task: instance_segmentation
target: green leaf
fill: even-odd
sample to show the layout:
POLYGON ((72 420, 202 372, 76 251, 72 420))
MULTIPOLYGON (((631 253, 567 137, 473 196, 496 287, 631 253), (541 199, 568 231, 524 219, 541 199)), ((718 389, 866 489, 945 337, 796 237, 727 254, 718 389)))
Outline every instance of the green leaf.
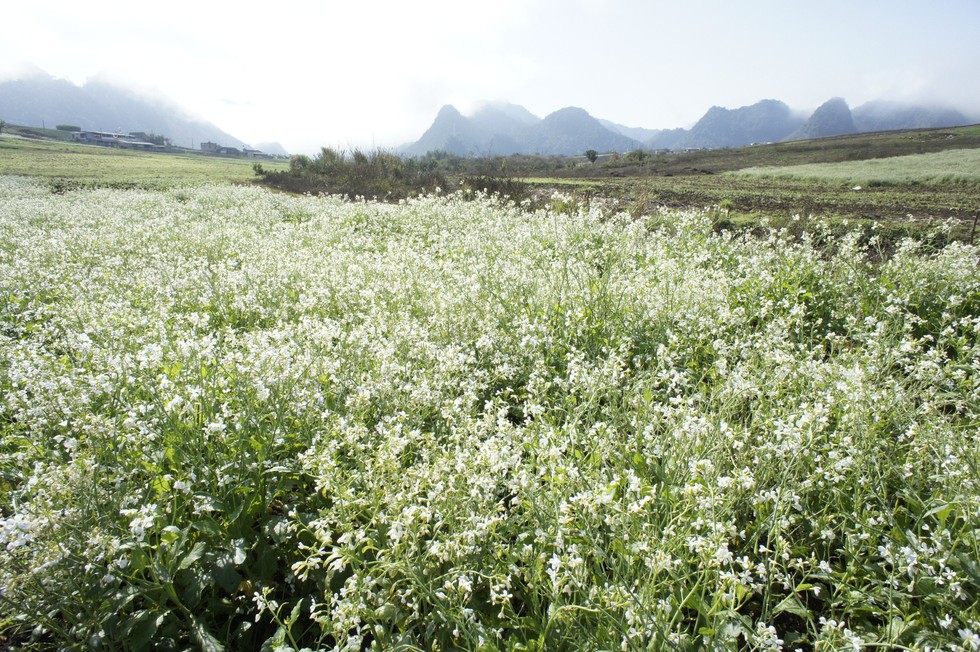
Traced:
POLYGON ((151 612, 143 610, 136 613, 131 619, 124 629, 126 635, 127 643, 134 649, 145 649, 153 638, 164 619, 164 614, 155 615, 151 612))
POLYGON ((184 570, 188 568, 200 559, 207 547, 206 543, 202 541, 198 541, 188 554, 184 556, 179 565, 177 570, 184 570))
POLYGON ((192 528, 210 537, 220 539, 225 535, 219 525, 213 519, 202 519, 191 524, 192 528))
POLYGON ((151 480, 150 484, 151 488, 155 491, 158 496, 163 496, 170 493, 170 482, 162 475, 157 475, 151 480))
POLYGON ((214 637, 203 622, 198 618, 194 618, 192 632, 194 640, 197 642, 202 652, 224 652, 224 646, 218 639, 214 637))
POLYGON ((205 583, 212 584, 213 580, 209 581, 206 574, 197 569, 189 574, 185 574, 181 579, 185 584, 180 594, 180 598, 182 602, 187 608, 192 609, 196 608, 201 602, 201 596, 205 587, 205 583))
POLYGON ((164 528, 161 532, 161 541, 169 544, 175 541, 179 538, 181 533, 180 529, 175 526, 171 525, 164 528))
POLYGON ((255 563, 254 568, 250 566, 250 576, 253 580, 256 579, 267 582, 271 581, 279 567, 279 549, 268 545, 263 542, 254 550, 255 563))
POLYGON ((945 527, 947 521, 950 515, 955 512, 955 505, 951 504, 944 504, 930 510, 926 514, 926 516, 930 516, 935 515, 941 526, 941 527, 945 527))
POLYGON ((285 622, 286 626, 290 628, 297 622, 301 613, 302 599, 296 603, 291 611, 290 615, 285 622))
POLYGON ((130 565, 129 569, 133 574, 143 570, 149 565, 150 559, 147 553, 141 548, 134 548, 130 556, 130 565))
POLYGON ((256 493, 252 493, 243 499, 232 511, 229 515, 229 520, 230 524, 229 529, 233 536, 241 536, 251 530, 253 524, 253 520, 260 510, 261 504, 261 499, 260 495, 256 493))
POLYGON ((224 559, 216 564, 212 571, 212 575, 217 585, 229 593, 233 593, 240 585, 243 579, 242 575, 237 572, 230 560, 224 559))
POLYGON ((179 361, 175 361, 170 367, 167 372, 168 376, 172 379, 176 378, 180 372, 182 368, 182 363, 179 361))
POLYGON ((241 542, 236 542, 235 546, 232 552, 232 561, 236 566, 240 566, 242 564, 246 561, 247 557, 246 551, 241 542))
POLYGON ((940 586, 938 588, 935 578, 924 576, 915 578, 913 591, 915 595, 926 596, 944 593, 940 586))
POLYGON ((286 643, 286 628, 279 626, 273 636, 266 640, 262 645, 259 652, 273 652, 278 649, 286 643))
POLYGON ((969 554, 960 552, 956 555, 956 559, 959 563, 956 565, 964 572, 970 576, 975 583, 980 583, 980 565, 969 554))
POLYGON ((893 617, 888 626, 887 631, 888 640, 893 641, 898 641, 902 640, 904 634, 908 631, 910 627, 909 623, 905 622, 901 617, 896 616, 893 617))
POLYGON ((809 620, 811 616, 809 612, 800 600, 796 594, 788 596, 773 609, 774 613, 781 613, 786 612, 797 616, 805 620, 809 620))

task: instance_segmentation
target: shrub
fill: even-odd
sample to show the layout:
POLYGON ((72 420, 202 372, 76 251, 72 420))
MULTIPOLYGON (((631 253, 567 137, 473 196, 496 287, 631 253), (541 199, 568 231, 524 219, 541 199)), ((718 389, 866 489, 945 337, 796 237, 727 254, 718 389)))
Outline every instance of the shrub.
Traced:
POLYGON ((289 171, 267 171, 260 166, 254 168, 260 183, 294 193, 327 194, 341 195, 349 199, 360 198, 394 201, 433 191, 437 188, 446 188, 448 182, 433 159, 405 159, 391 153, 378 151, 368 154, 356 149, 350 152, 342 152, 329 148, 322 148, 320 154, 313 158, 304 155, 292 156, 289 171))

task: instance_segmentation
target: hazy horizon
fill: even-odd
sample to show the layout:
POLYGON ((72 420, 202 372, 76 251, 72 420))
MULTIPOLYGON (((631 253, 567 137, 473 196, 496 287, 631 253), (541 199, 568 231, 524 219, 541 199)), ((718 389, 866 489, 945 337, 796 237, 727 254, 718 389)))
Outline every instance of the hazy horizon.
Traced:
POLYGON ((35 6, 15 5, 4 11, 5 37, 0 46, 0 79, 16 77, 30 65, 79 85, 97 78, 169 100, 248 143, 278 141, 290 152, 312 152, 321 146, 394 147, 418 139, 445 103, 468 113, 481 101, 504 101, 520 105, 541 117, 566 106, 579 106, 594 116, 628 126, 655 129, 690 127, 713 105, 735 108, 766 99, 782 100, 795 110, 810 111, 832 97, 843 97, 852 108, 871 100, 926 101, 980 114, 980 48, 973 32, 980 23, 980 4, 972 0, 946 0, 928 6, 907 1, 829 2, 816 6, 765 0, 749 4, 709 0, 693 3, 622 0, 500 0, 492 9, 442 0, 428 0, 410 5, 382 0, 364 0, 356 6, 300 2, 274 12, 177 0, 162 8, 104 2, 81 4, 57 1, 35 6))

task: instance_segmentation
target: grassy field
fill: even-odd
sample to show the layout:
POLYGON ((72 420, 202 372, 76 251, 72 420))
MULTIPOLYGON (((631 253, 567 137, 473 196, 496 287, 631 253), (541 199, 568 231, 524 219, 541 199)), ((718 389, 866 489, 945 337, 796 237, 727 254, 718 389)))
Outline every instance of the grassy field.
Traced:
POLYGON ((539 186, 531 179, 532 192, 544 202, 557 189, 569 196, 561 201, 585 205, 613 202, 615 206, 635 216, 656 214, 660 210, 707 209, 715 215, 717 227, 752 230, 764 225, 789 227, 798 232, 814 219, 827 220, 840 232, 862 228, 867 235, 873 226, 886 249, 906 237, 923 238, 939 227, 949 226, 945 237, 970 243, 975 236, 973 224, 980 204, 980 185, 959 182, 927 182, 876 184, 854 189, 855 183, 788 176, 772 177, 730 174, 674 177, 642 177, 623 179, 575 179, 569 184, 558 178, 544 180, 539 186))
POLYGON ((888 223, 886 228, 916 232, 930 228, 927 223, 953 218, 961 222, 959 237, 968 237, 973 217, 980 208, 980 127, 868 134, 740 148, 651 156, 640 165, 622 158, 604 165, 584 166, 527 180, 531 185, 547 189, 559 188, 582 199, 601 198, 616 200, 633 214, 649 213, 659 207, 682 208, 720 207, 737 223, 753 227, 765 219, 779 221, 798 215, 871 223, 888 223))
POLYGON ((821 163, 776 167, 750 167, 739 170, 737 174, 769 178, 806 179, 862 184, 866 186, 909 184, 933 185, 946 183, 980 185, 980 148, 974 149, 954 149, 941 152, 835 163, 821 163))
POLYGON ((564 175, 601 176, 679 176, 709 173, 715 174, 752 167, 779 167, 818 163, 832 163, 939 152, 954 149, 980 149, 980 125, 939 129, 927 129, 866 133, 809 140, 767 144, 739 148, 652 154, 639 163, 628 156, 618 156, 603 164, 594 166, 584 164, 566 171, 564 175))
MULTIPOLYGON (((131 151, 78 144, 64 141, 11 136, 0 134, 0 175, 18 175, 44 178, 67 187, 92 186, 124 187, 131 186, 163 188, 178 185, 233 182, 238 183, 251 181, 255 177, 252 167, 254 160, 207 156, 196 154, 181 154, 131 151)), ((263 166, 268 169, 286 169, 287 162, 262 160, 263 166)))
POLYGON ((774 228, 740 233, 716 229, 716 212, 662 210, 643 218, 559 201, 535 213, 486 199, 432 196, 391 204, 283 194, 229 184, 156 190, 96 188, 55 194, 44 181, 0 177, 0 558, 0 647, 14 649, 535 650, 975 650, 980 636, 980 271, 977 247, 906 241, 883 257, 877 243, 812 222, 804 234, 774 228))

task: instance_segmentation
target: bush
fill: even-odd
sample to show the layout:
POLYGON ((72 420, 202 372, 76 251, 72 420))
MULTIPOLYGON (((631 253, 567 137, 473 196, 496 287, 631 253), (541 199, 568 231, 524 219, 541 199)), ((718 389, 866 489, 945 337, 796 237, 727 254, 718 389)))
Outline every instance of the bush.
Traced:
POLYGON ((341 152, 328 148, 322 148, 320 154, 313 158, 300 154, 291 158, 289 171, 266 171, 260 165, 254 168, 261 184, 296 193, 341 195, 349 199, 362 198, 393 201, 447 187, 447 181, 434 160, 404 159, 388 152, 378 151, 368 154, 356 149, 351 152, 341 152))

